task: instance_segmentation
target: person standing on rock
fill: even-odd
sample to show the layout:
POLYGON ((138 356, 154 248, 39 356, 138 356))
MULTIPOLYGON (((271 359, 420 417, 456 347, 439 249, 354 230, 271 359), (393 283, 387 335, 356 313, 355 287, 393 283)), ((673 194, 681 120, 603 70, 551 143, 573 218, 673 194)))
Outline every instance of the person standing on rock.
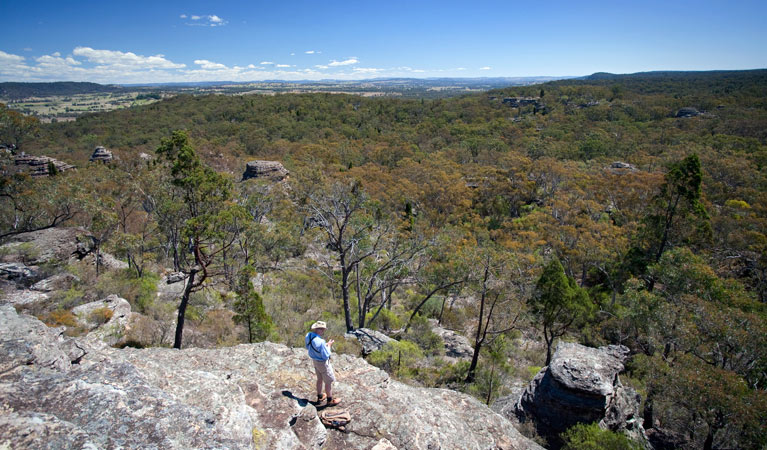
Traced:
POLYGON ((335 380, 334 372, 330 362, 331 348, 334 342, 332 339, 327 342, 322 338, 327 328, 326 322, 318 321, 311 325, 311 331, 305 336, 305 345, 312 360, 317 378, 316 388, 318 405, 327 399, 327 406, 334 406, 339 404, 341 400, 332 396, 332 384, 335 380), (325 389, 324 394, 322 388, 324 383, 325 389))

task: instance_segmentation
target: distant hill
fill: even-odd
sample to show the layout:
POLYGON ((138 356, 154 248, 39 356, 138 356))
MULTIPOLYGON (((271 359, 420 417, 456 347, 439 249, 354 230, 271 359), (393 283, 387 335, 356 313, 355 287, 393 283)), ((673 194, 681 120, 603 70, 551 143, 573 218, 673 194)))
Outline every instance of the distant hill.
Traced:
POLYGON ((591 81, 608 80, 635 79, 654 79, 675 80, 692 79, 690 80, 710 79, 715 78, 719 80, 731 77, 736 77, 740 78, 747 77, 767 77, 767 69, 755 69, 753 70, 726 70, 704 71, 658 71, 640 72, 629 74, 616 74, 605 72, 598 72, 582 78, 582 79, 591 81))
POLYGON ((8 100, 16 100, 31 97, 39 97, 59 95, 69 95, 110 92, 123 91, 122 87, 114 85, 103 85, 95 83, 85 82, 61 82, 39 83, 9 82, 0 83, 0 98, 8 100))

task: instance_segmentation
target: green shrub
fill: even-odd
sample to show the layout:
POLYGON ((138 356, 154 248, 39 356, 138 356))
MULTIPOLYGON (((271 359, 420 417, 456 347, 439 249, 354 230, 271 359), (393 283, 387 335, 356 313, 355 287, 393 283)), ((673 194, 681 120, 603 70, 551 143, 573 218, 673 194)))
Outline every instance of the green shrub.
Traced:
POLYGON ((384 330, 389 331, 398 329, 403 327, 403 321, 396 313, 391 310, 384 308, 380 312, 373 323, 371 325, 370 321, 376 313, 373 311, 369 312, 366 317, 366 322, 367 326, 375 330, 384 330))
POLYGON ((342 336, 339 337, 332 337, 335 341, 332 347, 332 352, 335 354, 347 354, 355 356, 361 356, 362 346, 356 338, 347 339, 342 336))
POLYGON ((25 242, 16 246, 14 249, 17 253, 22 263, 29 264, 34 261, 39 257, 39 250, 33 243, 29 242, 25 242))
POLYGON ((65 291, 55 292, 51 299, 58 304, 59 308, 67 310, 75 307, 86 302, 85 297, 85 292, 73 286, 65 291))
POLYGON ((563 450, 639 450, 643 447, 622 434, 603 429, 596 423, 590 424, 579 424, 570 428, 560 436, 564 441, 563 450))
POLYGON ((135 312, 148 312, 156 297, 157 284, 160 278, 155 274, 147 272, 144 276, 139 278, 135 276, 135 272, 129 268, 124 270, 108 271, 104 273, 96 279, 95 289, 97 298, 103 298, 111 294, 115 294, 127 300, 135 312))
POLYGON ((444 342, 440 336, 433 332, 428 320, 426 317, 419 314, 415 316, 408 331, 403 338, 416 343, 427 355, 438 355, 444 353, 444 342))
POLYGON ((529 379, 532 380, 540 371, 542 367, 540 366, 528 366, 527 370, 528 370, 529 379))
POLYGON ((413 365, 424 357, 423 352, 416 343, 405 340, 399 341, 394 341, 387 343, 382 349, 369 354, 368 359, 369 363, 386 371, 391 374, 404 377, 412 376, 413 372, 413 365))

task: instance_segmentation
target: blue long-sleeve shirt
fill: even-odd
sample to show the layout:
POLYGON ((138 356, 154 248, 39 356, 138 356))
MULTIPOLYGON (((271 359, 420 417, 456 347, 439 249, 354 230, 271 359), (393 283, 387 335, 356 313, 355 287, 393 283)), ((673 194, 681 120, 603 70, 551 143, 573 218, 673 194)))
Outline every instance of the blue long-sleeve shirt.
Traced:
POLYGON ((309 332, 305 338, 305 345, 308 351, 310 358, 320 361, 325 361, 329 359, 331 355, 331 352, 324 339, 314 332, 309 332))

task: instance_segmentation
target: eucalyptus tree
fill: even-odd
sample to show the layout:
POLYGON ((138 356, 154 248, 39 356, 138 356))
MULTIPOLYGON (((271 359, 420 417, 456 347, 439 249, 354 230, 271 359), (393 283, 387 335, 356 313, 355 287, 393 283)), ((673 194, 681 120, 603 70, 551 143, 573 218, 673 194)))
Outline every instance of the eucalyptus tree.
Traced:
POLYGON ((160 222, 160 226, 165 232, 180 237, 179 242, 187 242, 186 251, 176 251, 177 264, 186 277, 186 282, 179 306, 174 348, 181 348, 185 314, 191 293, 202 289, 210 279, 223 275, 221 268, 223 256, 235 243, 237 235, 232 232, 232 224, 239 220, 246 220, 247 214, 241 207, 232 202, 232 183, 230 179, 218 173, 203 163, 189 142, 188 136, 183 131, 175 131, 170 138, 163 139, 156 153, 163 158, 164 166, 170 174, 169 186, 177 203, 173 208, 173 213, 160 222))

